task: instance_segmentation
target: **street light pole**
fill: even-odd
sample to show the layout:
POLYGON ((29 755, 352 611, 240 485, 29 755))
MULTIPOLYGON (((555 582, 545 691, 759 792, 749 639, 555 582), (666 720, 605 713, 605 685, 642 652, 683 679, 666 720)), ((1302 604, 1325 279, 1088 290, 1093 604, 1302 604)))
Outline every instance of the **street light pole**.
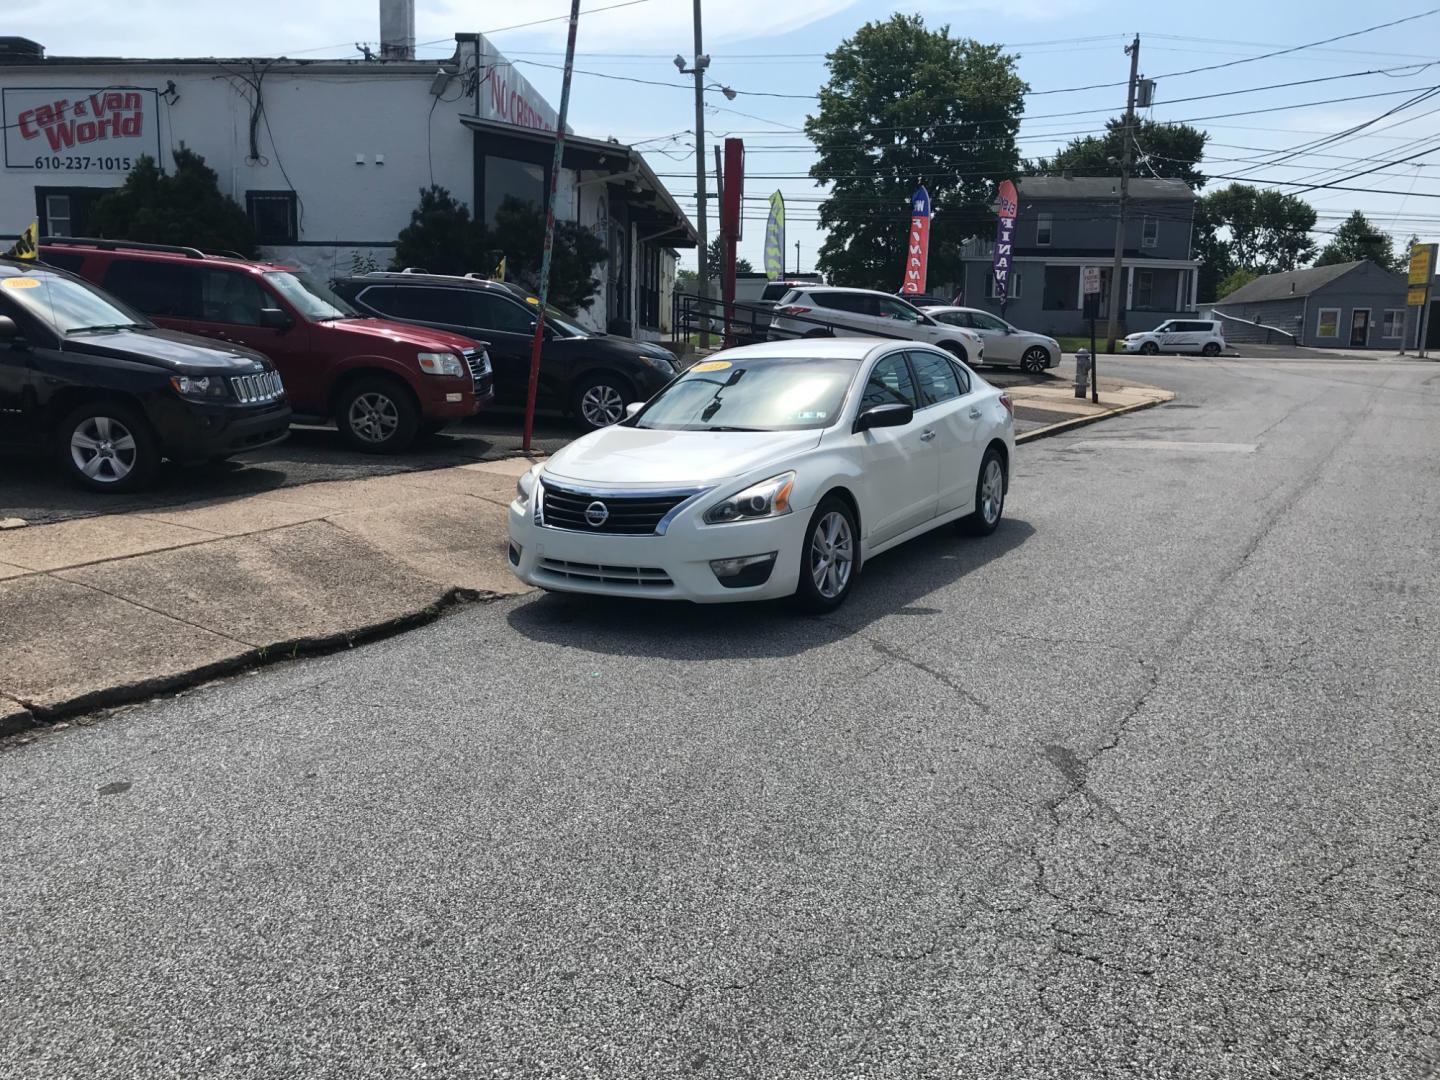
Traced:
MULTIPOLYGON (((709 60, 703 55, 702 32, 702 0, 694 0, 693 34, 694 38, 693 72, 695 81, 695 125, 696 149, 695 153, 698 245, 697 252, 697 289, 701 297, 709 298, 709 278, 707 264, 707 223, 706 164, 704 126, 704 72, 709 60)), ((702 318, 699 343, 701 348, 708 348, 709 340, 706 306, 702 301, 701 308, 702 318)))

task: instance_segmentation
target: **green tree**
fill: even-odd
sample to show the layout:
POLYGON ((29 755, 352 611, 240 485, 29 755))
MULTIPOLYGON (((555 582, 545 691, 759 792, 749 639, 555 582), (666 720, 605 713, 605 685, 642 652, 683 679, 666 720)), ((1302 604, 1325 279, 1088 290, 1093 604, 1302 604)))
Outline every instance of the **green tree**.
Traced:
POLYGON ((173 153, 173 171, 165 173, 154 159, 142 155, 120 188, 97 201, 91 212, 91 231, 104 238, 189 246, 212 251, 234 251, 251 258, 257 254, 255 233, 243 208, 219 191, 217 175, 196 152, 183 148, 173 153))
POLYGON ((1404 272, 1408 271, 1410 256, 1411 252, 1415 245, 1420 244, 1421 240, 1418 234, 1412 233, 1404 245, 1396 251, 1392 268, 1397 271, 1404 272))
POLYGON ((1220 283, 1236 269, 1229 245, 1218 233, 1222 223, 1214 213, 1206 199, 1202 197, 1195 201, 1192 243, 1192 252, 1199 265, 1197 271, 1197 296, 1204 303, 1218 298, 1220 283))
MULTIPOLYGON (((1207 180, 1199 169, 1208 137, 1207 133, 1186 124, 1163 124, 1141 119, 1136 125, 1132 150, 1133 159, 1138 160, 1132 175, 1182 180, 1193 190, 1198 190, 1207 180)), ((1108 120, 1105 135, 1077 137, 1049 158, 1041 158, 1027 164, 1026 172, 1038 174, 1058 174, 1067 170, 1078 176, 1117 176, 1124 149, 1124 121, 1120 118, 1108 120)))
POLYGON ((1314 254, 1315 244, 1310 235, 1317 219, 1314 209, 1302 199, 1272 190, 1236 183, 1201 197, 1199 211, 1227 233, 1226 243, 1232 269, 1242 267, 1263 274, 1293 270, 1307 263, 1314 254))
POLYGON ((1244 268, 1239 268, 1227 275, 1217 286, 1216 298, 1222 298, 1261 276, 1253 270, 1244 268))
MULTIPOLYGON (((1388 269, 1398 269, 1391 236, 1375 227, 1360 210, 1355 210, 1337 229, 1331 242, 1324 246, 1314 264, 1318 266, 1332 265, 1360 260, 1370 260, 1388 269)), ((1408 261, 1408 248, 1405 256, 1408 261)))
MULTIPOLYGON (((707 267, 713 280, 719 281, 723 266, 723 242, 722 237, 717 235, 710 242, 707 248, 707 267)), ((754 269, 750 261, 737 255, 736 262, 736 274, 752 273, 754 269)))
POLYGON ((459 275, 480 269, 484 260, 483 251, 486 239, 483 228, 473 220, 467 206, 456 199, 443 187, 434 185, 421 191, 419 205, 412 211, 410 224, 400 231, 391 268, 419 267, 432 273, 459 275))
POLYGON ((1018 174, 1020 160, 1015 141, 1027 86, 1015 70, 1016 56, 1003 54, 1002 47, 951 37, 948 25, 930 31, 921 17, 896 14, 886 21, 868 23, 828 54, 829 79, 820 89, 818 110, 804 125, 818 152, 809 175, 831 187, 819 209, 820 227, 828 234, 817 256, 817 265, 834 283, 899 288, 905 262, 910 196, 921 183, 930 191, 933 212, 928 271, 934 280, 959 280, 962 271, 961 248, 967 240, 994 230, 993 197, 997 181, 1018 174))

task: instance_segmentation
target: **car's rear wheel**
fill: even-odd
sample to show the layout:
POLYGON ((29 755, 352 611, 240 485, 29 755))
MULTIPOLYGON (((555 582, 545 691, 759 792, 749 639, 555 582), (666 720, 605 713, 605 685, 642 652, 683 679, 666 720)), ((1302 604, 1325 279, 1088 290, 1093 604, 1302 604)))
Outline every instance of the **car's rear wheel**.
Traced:
POLYGON ((976 536, 985 536, 993 533, 999 524, 1003 513, 1005 497, 1005 468, 1000 453, 992 447, 983 458, 977 479, 975 511, 959 522, 966 533, 976 536))
POLYGON ((1217 342, 1207 342, 1202 349, 1202 355, 1209 357, 1219 356, 1221 349, 1217 342))
POLYGON ((624 418, 626 404, 636 399, 633 389, 626 380, 610 372, 602 372, 586 377, 576 388, 573 395, 572 410, 579 425, 588 432, 611 426, 624 418))
POLYGON ((956 341, 950 340, 939 343, 939 347, 949 352, 962 362, 968 363, 968 353, 964 345, 956 341))
POLYGON ((56 453, 60 465, 73 481, 90 490, 121 493, 139 490, 152 482, 161 460, 158 443, 144 418, 137 411, 122 403, 101 401, 80 406, 67 415, 56 431, 56 453))
POLYGON ((1159 353, 1159 349, 1158 344, 1152 341, 1146 341, 1140 348, 1140 353, 1147 355, 1155 355, 1159 353))
POLYGON ((383 377, 365 377, 352 382, 342 393, 336 407, 336 422, 343 441, 352 448, 366 453, 381 454, 402 452, 413 442, 420 424, 419 409, 402 383, 383 377))
POLYGON ((814 613, 823 613, 835 610, 843 603, 853 586, 858 550, 858 533, 853 512, 846 500, 832 495, 822 500, 812 516, 804 541, 798 585, 794 599, 802 609, 814 613))
POLYGON ((1025 372, 1033 374, 1042 374, 1049 365, 1049 353, 1043 348, 1036 346, 1026 351, 1022 356, 1021 367, 1025 372))

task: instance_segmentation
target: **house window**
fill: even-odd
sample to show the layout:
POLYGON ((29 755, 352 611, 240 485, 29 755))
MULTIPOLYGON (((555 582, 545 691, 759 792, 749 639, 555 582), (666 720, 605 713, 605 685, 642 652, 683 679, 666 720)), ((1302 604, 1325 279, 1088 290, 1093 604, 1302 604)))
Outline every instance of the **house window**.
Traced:
POLYGON ((48 225, 48 235, 67 237, 73 235, 71 228, 71 203, 69 195, 61 194, 45 195, 45 214, 48 225))
MULTIPOLYGON (((1010 274, 1007 300, 1017 300, 1021 298, 1022 292, 1022 273, 1018 270, 1012 269, 1010 274)), ((994 300, 999 299, 996 289, 994 274, 991 270, 987 275, 987 298, 994 300)))
POLYGON ((1142 248, 1152 248, 1158 246, 1158 219, 1153 217, 1146 217, 1143 222, 1142 231, 1142 248))
POLYGON ((1050 246, 1052 239, 1052 223, 1053 219, 1051 213, 1041 213, 1037 215, 1036 236, 1036 246, 1050 246))
POLYGON ((1324 338, 1337 338, 1340 313, 1340 308, 1321 308, 1318 313, 1317 328, 1317 337, 1324 338))
POLYGON ((1081 272, 1079 266, 1046 266, 1044 270, 1044 283, 1042 305, 1043 310, 1052 311, 1075 310, 1078 305, 1077 296, 1080 291, 1081 283, 1080 278, 1081 272))
POLYGON ((297 197, 294 191, 247 191, 246 196, 247 213, 259 243, 269 245, 296 243, 298 240, 297 197))
POLYGON ((547 168, 541 164, 488 155, 484 160, 484 198, 483 211, 485 224, 493 227, 503 202, 512 198, 522 203, 526 203, 539 210, 545 206, 547 168))
POLYGON ((1144 269, 1137 269, 1135 283, 1135 296, 1134 307, 1138 309, 1145 309, 1152 306, 1154 286, 1154 274, 1152 270, 1144 269))
POLYGON ((37 217, 41 236, 84 236, 89 234, 90 210, 98 200, 111 193, 111 188, 58 188, 36 187, 35 192, 37 217))
POLYGON ((1399 339, 1403 336, 1404 322, 1405 313, 1404 309, 1386 309, 1383 314, 1382 337, 1399 339))

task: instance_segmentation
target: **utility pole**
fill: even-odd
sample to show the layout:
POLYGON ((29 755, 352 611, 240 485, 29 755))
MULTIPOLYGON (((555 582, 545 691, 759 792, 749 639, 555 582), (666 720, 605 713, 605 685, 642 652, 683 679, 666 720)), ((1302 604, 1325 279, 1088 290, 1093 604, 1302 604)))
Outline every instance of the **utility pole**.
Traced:
MULTIPOLYGON (((693 72, 695 81, 695 103, 697 231, 698 235, 697 262, 697 289, 701 297, 709 298, 709 278, 707 264, 707 228, 705 139, 704 132, 704 72, 710 59, 703 54, 702 35, 702 0, 694 0, 693 32, 694 42, 693 72)), ((700 304, 702 318, 699 343, 701 348, 708 348, 709 344, 707 304, 700 304)))
POLYGON ((795 264, 795 272, 798 276, 800 272, 800 240, 795 242, 796 257, 795 264))
POLYGON ((1130 55, 1131 62, 1123 136, 1119 202, 1114 253, 1110 283, 1110 302, 1107 335, 1107 353, 1115 353, 1118 334, 1120 305, 1124 294, 1122 289, 1124 249, 1129 173, 1132 158, 1134 114, 1139 68, 1140 40, 1138 33, 1125 51, 1130 55))

